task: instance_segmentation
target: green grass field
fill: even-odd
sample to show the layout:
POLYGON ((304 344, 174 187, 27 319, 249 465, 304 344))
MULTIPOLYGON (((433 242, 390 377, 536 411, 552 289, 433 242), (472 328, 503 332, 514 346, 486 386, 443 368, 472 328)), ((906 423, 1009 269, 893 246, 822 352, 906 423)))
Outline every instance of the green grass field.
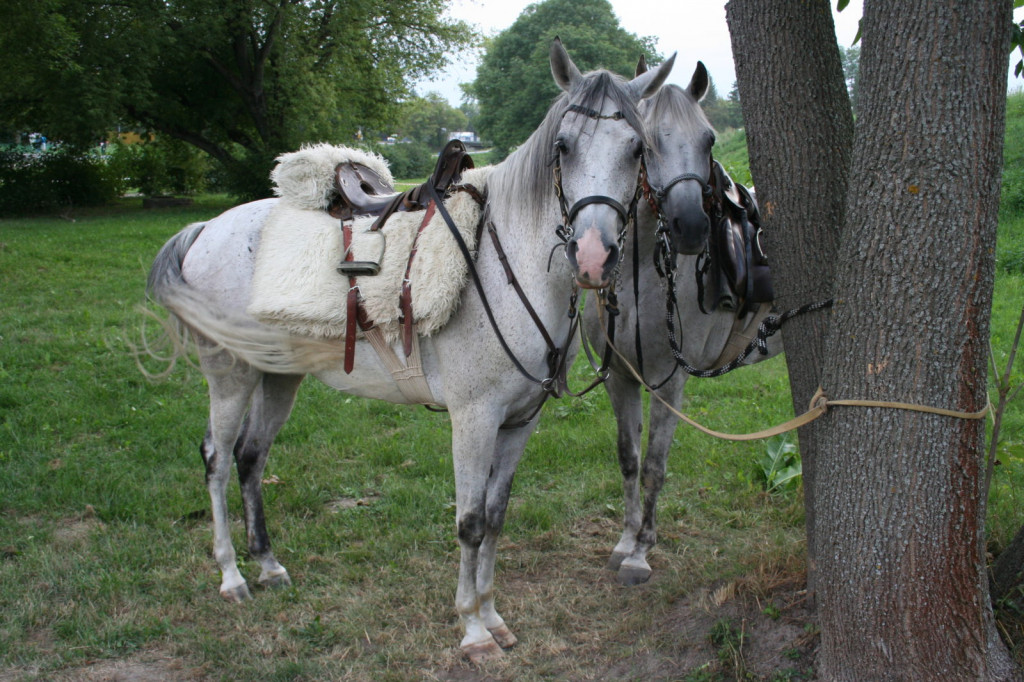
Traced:
MULTIPOLYGON (((680 623, 707 589, 742 579, 765 613, 771 613, 770 586, 782 576, 798 576, 803 558, 801 493, 765 494, 755 465, 766 444, 722 442, 680 426, 659 511, 659 545, 650 559, 656 575, 648 585, 619 588, 603 565, 618 536, 622 507, 612 414, 603 391, 549 404, 519 470, 498 561, 498 605, 522 642, 509 656, 480 673, 461 660, 453 601, 458 560, 447 420, 443 414, 347 397, 309 380, 271 455, 265 486, 269 530, 278 556, 294 578, 294 588, 257 592, 255 601, 238 607, 220 600, 199 446, 206 420, 205 385, 198 371, 182 366, 161 383, 145 380, 125 342, 139 340, 145 279, 152 257, 167 238, 189 222, 212 217, 231 205, 224 197, 203 197, 194 207, 143 211, 137 199, 72 215, 0 221, 0 680, 103 679, 182 680, 633 679, 681 679, 726 679, 721 647, 705 664, 690 651, 710 644, 680 623)), ((717 379, 690 381, 685 412, 714 429, 737 432, 756 431, 792 416, 783 357, 717 379)), ((1024 521, 1024 410, 1013 404, 1004 427, 990 510, 990 546, 997 551, 1024 521)), ((1024 215, 1003 215, 992 336, 996 360, 1006 358, 1024 297, 1024 270, 1008 262, 1024 238, 1024 215)), ((245 552, 237 485, 232 486, 235 544, 245 552)), ((764 679, 807 679, 798 651, 791 668, 764 679)), ((242 554, 243 570, 253 583, 259 567, 242 554)), ((573 370, 578 385, 589 379, 580 365, 573 370)))

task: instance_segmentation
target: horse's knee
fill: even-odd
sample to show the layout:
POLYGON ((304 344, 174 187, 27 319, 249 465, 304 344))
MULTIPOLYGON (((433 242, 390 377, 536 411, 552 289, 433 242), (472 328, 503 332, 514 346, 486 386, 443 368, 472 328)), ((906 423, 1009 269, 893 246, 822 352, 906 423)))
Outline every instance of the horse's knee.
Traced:
POLYGON ((473 547, 479 547, 484 538, 486 530, 486 520, 483 514, 476 512, 470 512, 462 516, 458 521, 458 536, 461 541, 473 547))

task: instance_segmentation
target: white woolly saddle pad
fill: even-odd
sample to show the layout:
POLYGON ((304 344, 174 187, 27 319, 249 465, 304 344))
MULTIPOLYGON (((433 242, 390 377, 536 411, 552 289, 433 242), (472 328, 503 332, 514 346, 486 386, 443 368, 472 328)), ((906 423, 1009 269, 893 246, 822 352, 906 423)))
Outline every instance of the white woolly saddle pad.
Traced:
MULTIPOLYGON (((343 337, 346 332, 346 304, 350 278, 336 271, 344 256, 341 222, 319 208, 311 208, 308 195, 297 201, 284 192, 281 200, 272 210, 264 227, 256 256, 252 296, 248 309, 249 314, 264 322, 300 334, 321 337, 343 337)), ((382 228, 386 243, 379 274, 355 278, 367 317, 380 327, 391 343, 399 338, 399 298, 414 239, 418 247, 409 272, 414 320, 420 336, 428 336, 442 328, 457 308, 469 269, 447 225, 437 210, 416 241, 416 236, 426 211, 395 213, 382 228)), ((475 256, 478 221, 482 209, 467 192, 457 192, 444 203, 468 247, 475 256)), ((367 233, 376 218, 359 216, 353 221, 352 259, 376 261, 380 256, 380 237, 367 233)), ((490 167, 464 171, 462 181, 483 191, 490 167)), ((329 164, 331 174, 336 164, 329 164)))

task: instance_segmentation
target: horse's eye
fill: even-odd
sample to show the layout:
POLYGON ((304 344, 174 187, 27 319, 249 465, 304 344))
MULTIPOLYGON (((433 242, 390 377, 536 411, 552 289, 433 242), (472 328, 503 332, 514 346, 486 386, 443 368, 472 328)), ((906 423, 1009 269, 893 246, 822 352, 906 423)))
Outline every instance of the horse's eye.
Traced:
POLYGON ((637 142, 633 151, 634 158, 640 158, 643 154, 645 150, 644 146, 641 142, 637 142))
POLYGON ((557 137, 554 142, 554 148, 557 153, 567 153, 569 149, 566 140, 562 137, 557 137))

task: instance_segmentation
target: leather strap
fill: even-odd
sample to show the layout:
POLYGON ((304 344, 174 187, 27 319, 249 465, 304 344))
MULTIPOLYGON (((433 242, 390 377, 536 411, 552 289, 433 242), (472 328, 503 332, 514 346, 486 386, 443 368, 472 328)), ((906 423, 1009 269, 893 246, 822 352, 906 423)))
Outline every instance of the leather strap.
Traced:
MULTIPOLYGON (((348 375, 353 371, 357 329, 357 321, 359 305, 358 287, 354 276, 349 276, 350 288, 347 295, 346 326, 344 370, 348 375)), ((353 257, 351 250, 352 234, 351 223, 343 223, 343 237, 346 261, 351 261, 353 257)))
POLYGON ((413 353, 414 319, 412 305, 412 294, 410 276, 412 264, 418 249, 418 241, 422 233, 433 217, 437 203, 431 199, 428 204, 423 218, 417 231, 409 257, 403 281, 399 304, 401 312, 400 318, 403 331, 403 348, 406 358, 413 353))

